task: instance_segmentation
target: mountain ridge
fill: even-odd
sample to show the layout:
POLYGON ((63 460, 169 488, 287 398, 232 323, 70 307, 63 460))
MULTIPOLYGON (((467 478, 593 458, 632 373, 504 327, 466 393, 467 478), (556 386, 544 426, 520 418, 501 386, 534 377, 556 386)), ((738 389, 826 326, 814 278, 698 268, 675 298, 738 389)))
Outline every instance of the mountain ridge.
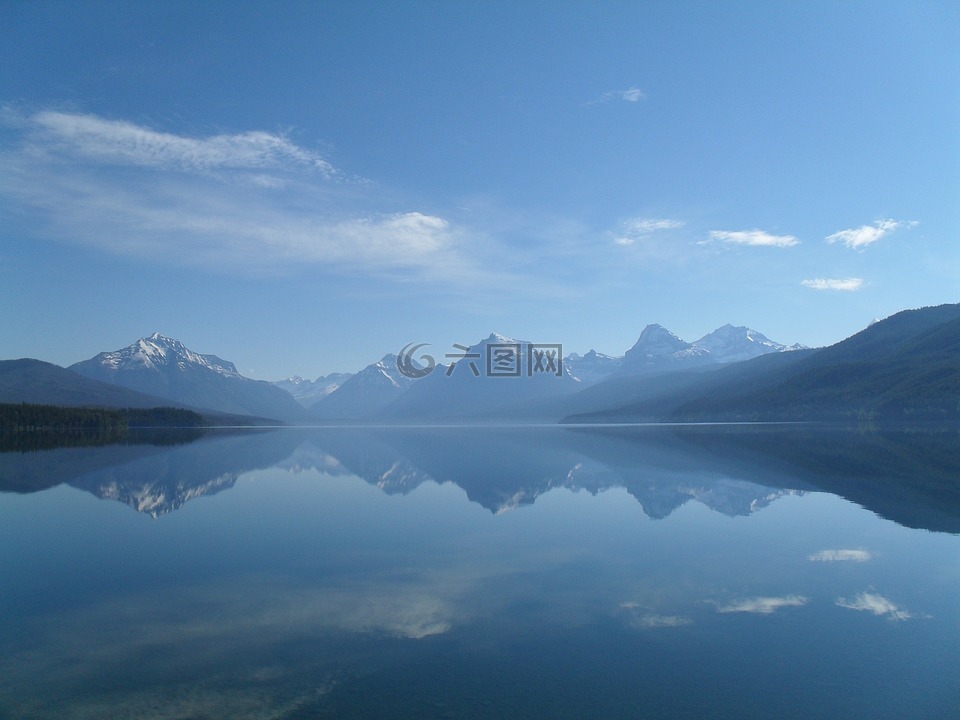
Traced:
POLYGON ((565 422, 700 421, 870 419, 933 421, 960 419, 960 303, 903 311, 878 322, 840 342, 822 349, 770 354, 727 365, 680 389, 669 389, 636 400, 609 404, 608 408, 566 416, 565 422))
POLYGON ((309 406, 308 413, 310 418, 318 420, 360 420, 380 410, 393 400, 403 394, 414 380, 401 373, 397 365, 397 355, 388 353, 379 360, 367 366, 347 379, 336 389, 309 406))
MULTIPOLYGON (((87 377, 68 369, 45 361, 29 358, 0 361, 0 402, 42 404, 64 406, 98 406, 110 408, 145 408, 172 404, 169 400, 87 377)), ((187 407, 185 403, 176 405, 180 407, 187 407)))
POLYGON ((832 346, 816 349, 782 345, 749 328, 726 324, 690 344, 659 324, 648 324, 621 359, 592 351, 560 358, 560 346, 537 345, 496 333, 446 356, 454 361, 425 368, 412 359, 388 353, 356 374, 336 374, 308 382, 299 377, 273 383, 242 377, 233 363, 216 355, 193 352, 180 341, 155 333, 116 351, 105 352, 66 368, 27 358, 0 363, 0 402, 117 407, 154 407, 163 405, 299 423, 311 420, 402 423, 415 422, 659 422, 881 418, 919 420, 952 419, 960 415, 960 303, 897 312, 832 346))
POLYGON ((289 394, 266 381, 249 379, 239 374, 233 364, 214 355, 206 355, 191 351, 180 341, 155 333, 118 350, 100 353, 92 358, 71 365, 68 369, 86 377, 177 402, 205 408, 219 412, 273 418, 283 421, 297 421, 306 417, 303 409, 289 394))

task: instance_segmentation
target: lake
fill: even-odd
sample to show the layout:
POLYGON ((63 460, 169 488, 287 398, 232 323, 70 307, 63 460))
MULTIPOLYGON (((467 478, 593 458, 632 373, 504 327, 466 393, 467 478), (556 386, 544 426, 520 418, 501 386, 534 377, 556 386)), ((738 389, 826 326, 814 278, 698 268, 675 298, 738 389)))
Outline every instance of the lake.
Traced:
POLYGON ((897 718, 960 718, 960 439, 957 432, 744 425, 576 427, 294 428, 130 435, 123 443, 87 446, 71 440, 39 451, 8 447, 0 462, 0 718, 280 718, 897 718))

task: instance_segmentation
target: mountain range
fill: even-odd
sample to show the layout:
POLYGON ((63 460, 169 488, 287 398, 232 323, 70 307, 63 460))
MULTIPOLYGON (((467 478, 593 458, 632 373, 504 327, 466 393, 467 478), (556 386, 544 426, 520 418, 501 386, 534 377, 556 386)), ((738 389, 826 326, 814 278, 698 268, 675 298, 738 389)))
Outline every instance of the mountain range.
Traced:
POLYGON ((303 407, 308 408, 336 390, 354 374, 351 373, 331 373, 325 376, 320 376, 315 380, 309 380, 296 375, 286 379, 272 382, 273 384, 292 395, 303 407))
POLYGON ((193 352, 179 341, 156 333, 118 350, 103 353, 65 368, 30 359, 0 361, 0 402, 113 407, 174 406, 219 413, 272 419, 283 423, 336 422, 420 423, 425 422, 647 422, 816 419, 953 420, 960 418, 960 305, 954 304, 900 312, 833 346, 817 349, 778 343, 749 328, 725 325, 690 344, 657 323, 646 326, 633 346, 620 357, 591 352, 560 357, 560 345, 540 345, 494 333, 457 353, 446 354, 453 362, 422 365, 411 357, 388 354, 354 374, 338 373, 308 381, 298 377, 273 383, 243 377, 232 363, 215 355, 193 352))
MULTIPOLYGON (((589 411, 571 414, 565 420, 577 422, 674 421, 843 420, 868 418, 892 421, 935 421, 960 419, 960 303, 900 312, 874 324, 844 341, 822 349, 763 355, 744 362, 728 364, 712 373, 660 379, 659 383, 637 382, 613 404, 609 393, 589 411)), ((589 397, 580 397, 581 408, 591 405, 589 397)))

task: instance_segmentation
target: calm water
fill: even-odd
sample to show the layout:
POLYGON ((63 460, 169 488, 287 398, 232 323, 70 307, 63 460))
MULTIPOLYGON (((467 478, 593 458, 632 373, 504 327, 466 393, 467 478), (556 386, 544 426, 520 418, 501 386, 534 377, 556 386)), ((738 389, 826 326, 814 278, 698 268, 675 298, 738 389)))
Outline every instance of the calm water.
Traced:
POLYGON ((0 718, 738 718, 958 718, 960 714, 960 448, 957 433, 893 433, 744 427, 569 428, 225 431, 132 444, 0 454, 0 718))

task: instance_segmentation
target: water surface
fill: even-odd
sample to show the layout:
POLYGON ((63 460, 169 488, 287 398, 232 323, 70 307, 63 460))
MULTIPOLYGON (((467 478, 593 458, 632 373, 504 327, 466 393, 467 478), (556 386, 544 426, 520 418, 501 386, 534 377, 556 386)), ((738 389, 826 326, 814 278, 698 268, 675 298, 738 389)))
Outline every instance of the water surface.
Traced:
POLYGON ((951 718, 960 716, 960 447, 956 432, 906 433, 744 427, 598 428, 297 429, 216 432, 159 442, 0 453, 0 718, 464 718, 487 717, 568 718, 951 718))

